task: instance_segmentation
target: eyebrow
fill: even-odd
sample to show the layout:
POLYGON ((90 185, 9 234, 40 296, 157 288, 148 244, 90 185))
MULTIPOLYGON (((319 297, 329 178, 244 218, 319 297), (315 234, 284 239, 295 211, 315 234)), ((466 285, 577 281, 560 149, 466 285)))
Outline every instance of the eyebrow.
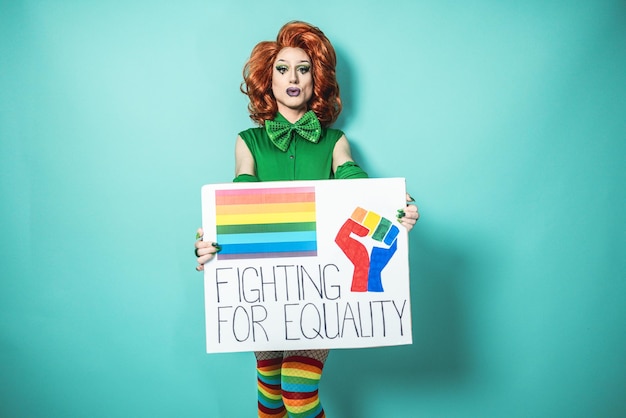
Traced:
MULTIPOLYGON (((298 64, 307 63, 305 64, 310 64, 310 61, 306 60, 302 60, 298 62, 298 64)), ((285 60, 283 59, 279 59, 275 62, 280 62, 289 63, 285 60)))

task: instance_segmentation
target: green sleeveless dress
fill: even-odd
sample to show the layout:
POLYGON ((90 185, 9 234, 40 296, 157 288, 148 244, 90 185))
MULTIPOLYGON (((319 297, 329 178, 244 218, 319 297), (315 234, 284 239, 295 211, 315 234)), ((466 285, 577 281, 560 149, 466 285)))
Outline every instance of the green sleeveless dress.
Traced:
MULTIPOLYGON (((332 157, 335 144, 344 134, 341 130, 329 128, 323 128, 318 142, 314 143, 307 141, 295 132, 286 152, 282 151, 272 143, 264 127, 246 129, 238 134, 246 144, 254 157, 256 176, 241 175, 233 180, 237 182, 256 181, 320 180, 335 178, 366 178, 367 174, 352 162, 344 164, 337 171, 337 175, 333 176, 332 165, 332 157)), ((288 122, 279 112, 274 119, 288 122)))

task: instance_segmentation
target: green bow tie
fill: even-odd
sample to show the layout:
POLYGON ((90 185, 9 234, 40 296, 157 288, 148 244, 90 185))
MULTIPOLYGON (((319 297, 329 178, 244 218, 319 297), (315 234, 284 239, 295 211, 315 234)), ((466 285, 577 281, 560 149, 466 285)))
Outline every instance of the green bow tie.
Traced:
POLYGON ((267 120, 265 123, 265 128, 268 135, 273 144, 283 152, 288 149, 294 131, 303 138, 313 143, 318 143, 321 132, 321 126, 317 117, 313 111, 308 111, 294 124, 284 120, 267 120))

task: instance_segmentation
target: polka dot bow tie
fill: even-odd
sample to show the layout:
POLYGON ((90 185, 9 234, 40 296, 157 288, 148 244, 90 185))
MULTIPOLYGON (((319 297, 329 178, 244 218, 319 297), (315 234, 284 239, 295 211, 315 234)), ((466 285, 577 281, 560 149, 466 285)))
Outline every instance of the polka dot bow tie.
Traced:
POLYGON ((308 111, 294 124, 287 121, 275 120, 269 120, 265 122, 265 128, 268 135, 273 144, 283 152, 287 150, 293 136, 293 131, 305 139, 316 144, 319 140, 321 132, 321 126, 317 117, 313 111, 308 111))

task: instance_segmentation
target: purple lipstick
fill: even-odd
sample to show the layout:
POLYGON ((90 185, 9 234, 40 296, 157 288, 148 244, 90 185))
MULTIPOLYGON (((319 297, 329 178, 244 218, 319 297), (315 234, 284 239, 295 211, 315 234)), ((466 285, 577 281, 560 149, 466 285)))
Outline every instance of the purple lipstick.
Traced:
POLYGON ((293 87, 291 87, 287 89, 286 92, 290 97, 298 97, 301 91, 299 88, 293 87))

